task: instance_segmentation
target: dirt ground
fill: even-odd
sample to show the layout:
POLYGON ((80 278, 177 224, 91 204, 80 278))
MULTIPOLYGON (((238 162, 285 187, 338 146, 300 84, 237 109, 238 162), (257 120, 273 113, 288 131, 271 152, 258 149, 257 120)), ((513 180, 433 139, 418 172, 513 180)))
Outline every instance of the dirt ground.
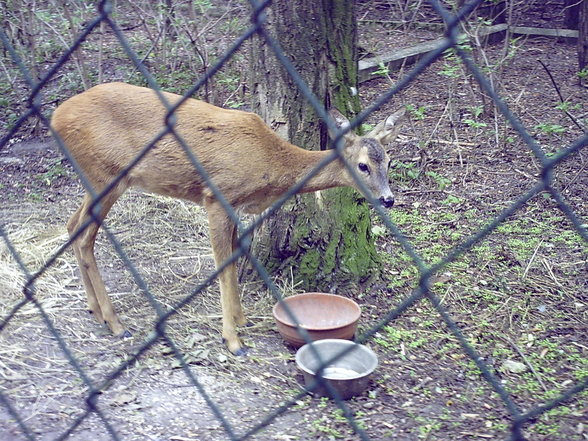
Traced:
MULTIPOLYGON (((301 391, 302 377, 294 362, 295 350, 283 344, 270 314, 274 301, 259 282, 242 285, 244 306, 253 325, 240 332, 250 351, 247 357, 231 357, 220 342, 220 308, 216 283, 206 288, 169 320, 165 333, 185 357, 189 372, 183 369, 166 342, 158 341, 112 380, 110 376, 150 338, 156 315, 107 236, 101 233, 97 242, 97 258, 115 306, 134 334, 126 340, 115 339, 87 314, 85 296, 72 251, 61 252, 35 283, 35 295, 44 313, 30 303, 11 314, 22 297, 23 274, 4 242, 0 242, 0 318, 11 317, 0 330, 0 389, 37 440, 53 440, 72 428, 71 440, 111 440, 113 431, 120 439, 181 441, 231 439, 209 405, 213 402, 236 437, 242 435, 301 391), (96 399, 97 410, 86 417, 89 385, 104 387, 96 399)), ((438 273, 433 288, 458 326, 523 413, 584 381, 588 373, 587 247, 552 198, 540 194, 530 199, 496 231, 438 273)), ((412 106, 411 117, 396 143, 390 146, 394 164, 391 176, 398 203, 389 215, 427 263, 435 262, 496 216, 537 183, 541 172, 540 163, 479 89, 450 57, 436 62, 389 103, 369 118, 373 124, 401 105, 412 106)), ((380 363, 366 392, 345 404, 369 440, 507 440, 511 419, 508 408, 482 376, 429 302, 422 300, 376 334, 367 344, 378 354, 380 363)), ((131 192, 115 205, 106 225, 161 305, 167 310, 197 288, 214 269, 205 215, 200 207, 163 197, 131 192)), ((76 176, 51 140, 19 134, 0 151, 0 226, 32 274, 67 241, 65 225, 83 194, 76 176)), ((574 122, 561 111, 556 90, 538 59, 546 64, 574 116, 585 125, 588 92, 577 83, 575 46, 551 39, 518 39, 514 56, 505 57, 501 43, 487 48, 475 61, 492 67, 494 86, 546 153, 553 154, 583 135, 574 122)), ((349 295, 362 306, 360 334, 378 323, 418 286, 418 274, 405 253, 374 213, 374 223, 385 277, 378 284, 349 295)), ((359 440, 334 402, 303 395, 291 407, 250 438, 256 440, 359 440)), ((588 439, 588 408, 585 391, 526 425, 523 432, 531 440, 562 441, 588 439)), ((586 150, 571 156, 554 170, 554 184, 577 216, 588 217, 586 150)), ((361 45, 370 54, 437 36, 434 31, 424 29, 411 37, 379 21, 365 21, 373 11, 364 10, 361 45)), ((366 107, 407 71, 407 67, 361 85, 360 94, 366 107)), ((0 440, 27 439, 4 405, 0 407, 0 440)), ((298 292, 289 280, 275 280, 287 295, 298 292)))

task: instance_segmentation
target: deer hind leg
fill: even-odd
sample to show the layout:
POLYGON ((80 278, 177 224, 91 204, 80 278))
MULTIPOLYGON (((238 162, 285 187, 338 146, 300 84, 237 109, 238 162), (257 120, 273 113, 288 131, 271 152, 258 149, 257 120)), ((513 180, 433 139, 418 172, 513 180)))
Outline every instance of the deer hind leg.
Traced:
MULTIPOLYGON (((237 265, 236 261, 231 264, 231 277, 230 284, 235 287, 234 292, 235 297, 235 301, 231 303, 232 308, 231 313, 235 321, 236 325, 241 326, 250 325, 244 313, 240 298, 238 283, 238 278, 237 265)), ((232 234, 231 238, 232 248, 231 254, 235 251, 238 245, 237 240, 237 229, 235 225, 231 223, 233 227, 232 230, 232 234)))
MULTIPOLYGON (((245 355, 245 350, 236 330, 236 325, 244 325, 248 322, 243 312, 239 294, 236 262, 227 265, 219 275, 223 324, 223 338, 229 350, 236 355, 245 355)), ((217 269, 230 258, 233 253, 236 241, 236 226, 229 218, 221 204, 214 201, 207 201, 205 207, 208 213, 211 242, 217 269)))
MULTIPOLYGON (((86 292, 90 311, 101 324, 105 322, 116 336, 131 336, 121 323, 114 309, 97 266, 94 251, 96 236, 102 222, 115 201, 120 197, 124 189, 116 188, 101 200, 100 211, 97 215, 98 221, 91 222, 80 234, 73 243, 72 247, 79 265, 80 271, 86 292)), ((81 205, 70 219, 67 226, 70 236, 74 235, 90 217, 89 210, 94 199, 87 193, 81 205)))

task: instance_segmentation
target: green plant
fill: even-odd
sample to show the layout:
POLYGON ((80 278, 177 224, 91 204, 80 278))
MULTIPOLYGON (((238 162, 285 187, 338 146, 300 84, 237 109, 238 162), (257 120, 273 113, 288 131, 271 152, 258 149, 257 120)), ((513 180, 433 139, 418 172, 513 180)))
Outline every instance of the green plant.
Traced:
POLYGON ((383 62, 379 62, 378 65, 379 69, 373 72, 373 74, 379 76, 383 76, 387 77, 389 74, 389 69, 383 62))
POLYGON ((439 74, 450 78, 455 78, 459 77, 459 73, 461 69, 460 65, 456 63, 455 64, 451 64, 447 62, 443 65, 443 67, 439 72, 439 74))
POLYGON ((418 429, 418 435, 419 439, 429 439, 432 433, 441 429, 442 425, 442 422, 420 416, 415 417, 415 421, 419 423, 418 429))
POLYGON ((582 104, 579 103, 573 104, 568 101, 563 101, 565 102, 560 102, 556 107, 556 109, 566 112, 572 111, 575 110, 579 110, 582 108, 582 104))
POLYGON ((217 77, 217 83, 225 86, 231 91, 237 90, 240 85, 241 81, 240 75, 236 73, 228 74, 220 72, 217 77))
POLYGON ((560 425, 557 423, 550 423, 538 422, 533 426, 533 430, 540 434, 544 435, 553 436, 559 435, 560 431, 560 425))
POLYGON ((475 106, 471 108, 473 116, 477 119, 478 118, 481 116, 484 110, 483 106, 482 106, 478 105, 480 106, 475 106))
POLYGON ((462 50, 465 51, 471 52, 473 49, 472 45, 468 36, 464 34, 459 36, 458 35, 457 43, 457 47, 462 50))
POLYGON ((375 342, 386 349, 400 353, 404 352, 402 347, 414 349, 424 346, 427 341, 425 337, 420 336, 417 332, 412 330, 398 329, 392 326, 384 326, 381 333, 376 334, 375 342))
POLYGON ((390 177, 395 180, 400 181, 408 181, 417 179, 420 175, 420 171, 416 167, 416 163, 393 160, 390 170, 390 177))
POLYGON ((446 199, 441 202, 442 204, 447 205, 458 204, 463 202, 463 199, 453 195, 447 195, 446 199))
POLYGON ((57 160, 52 164, 46 172, 38 174, 36 177, 40 180, 47 186, 51 186, 55 180, 63 176, 66 176, 66 171, 62 164, 61 165, 61 160, 57 160))
POLYGON ((548 135, 556 134, 560 134, 566 132, 566 129, 560 125, 556 124, 546 123, 541 123, 534 126, 535 129, 540 131, 548 135))
POLYGON ((473 128, 480 128, 487 127, 487 123, 476 121, 472 119, 465 119, 464 118, 463 123, 473 128))
POLYGON ((342 438, 344 435, 334 428, 326 424, 327 422, 326 417, 322 417, 315 420, 311 423, 316 432, 317 432, 336 438, 342 438))
MULTIPOLYGON (((581 368, 574 371, 574 375, 577 381, 584 381, 588 376, 588 367, 584 368, 581 368)), ((588 364, 588 360, 587 359, 583 359, 584 364, 588 364)))
POLYGON ((514 143, 515 139, 513 136, 507 136, 504 138, 504 142, 507 144, 511 144, 514 143))
POLYGON ((31 192, 27 194, 27 198, 34 202, 39 202, 43 201, 43 197, 42 194, 39 193, 34 191, 31 191, 31 192))
POLYGON ((384 227, 380 225, 374 225, 371 230, 374 237, 382 237, 386 235, 387 231, 388 230, 384 227))
MULTIPOLYGON (((447 49, 444 53, 444 60, 442 69, 438 73, 443 76, 450 78, 458 78, 460 75, 462 64, 463 63, 461 59, 457 54, 456 49, 450 48, 452 49, 447 49)), ((459 48, 465 50, 471 50, 471 45, 467 41, 467 36, 461 36, 463 37, 458 44, 459 48)))
POLYGON ((211 0, 193 0, 194 5, 198 8, 200 13, 204 14, 205 13, 213 7, 211 0))
POLYGON ((451 179, 445 177, 434 171, 426 171, 425 175, 433 179, 437 185, 439 190, 443 190, 447 188, 452 183, 451 179))
POLYGON ((470 108, 472 114, 472 118, 465 118, 462 122, 470 127, 478 129, 480 128, 487 127, 487 124, 478 120, 481 115, 482 115, 484 110, 483 106, 474 106, 470 108))
POLYGON ((413 119, 418 120, 424 120, 427 109, 427 106, 419 106, 418 108, 414 105, 410 104, 406 106, 406 107, 410 114, 413 119))
POLYGON ((360 133, 362 134, 369 133, 375 126, 372 124, 367 123, 363 123, 362 125, 361 123, 360 133))

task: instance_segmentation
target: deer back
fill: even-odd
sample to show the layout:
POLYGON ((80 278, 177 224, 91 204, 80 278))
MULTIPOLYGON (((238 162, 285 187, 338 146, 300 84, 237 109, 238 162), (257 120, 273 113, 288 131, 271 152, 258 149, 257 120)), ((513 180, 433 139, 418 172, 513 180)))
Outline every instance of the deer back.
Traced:
MULTIPOLYGON (((214 183, 235 207, 251 204, 250 198, 265 194, 278 196, 285 190, 282 186, 292 184, 295 179, 292 175, 297 163, 309 160, 307 152, 282 140, 255 114, 235 110, 223 109, 198 100, 189 99, 175 112, 176 120, 174 131, 182 138, 206 171, 214 183)), ((66 101, 57 108, 52 119, 52 125, 94 187, 98 191, 127 167, 140 151, 154 139, 165 127, 166 109, 153 90, 121 83, 110 83, 97 86, 66 101)), ((129 173, 125 181, 127 186, 138 186, 152 192, 192 200, 201 204, 203 197, 210 194, 186 153, 172 133, 164 136, 129 173)), ((178 94, 162 93, 171 105, 181 99, 178 94)))

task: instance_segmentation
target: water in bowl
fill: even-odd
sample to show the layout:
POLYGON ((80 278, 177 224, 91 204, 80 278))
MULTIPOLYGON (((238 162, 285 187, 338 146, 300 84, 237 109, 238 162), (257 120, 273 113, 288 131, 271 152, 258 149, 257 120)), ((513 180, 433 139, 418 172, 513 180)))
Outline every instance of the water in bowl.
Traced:
POLYGON ((323 371, 323 378, 338 380, 342 380, 359 377, 359 372, 348 368, 332 365, 326 367, 323 371))

